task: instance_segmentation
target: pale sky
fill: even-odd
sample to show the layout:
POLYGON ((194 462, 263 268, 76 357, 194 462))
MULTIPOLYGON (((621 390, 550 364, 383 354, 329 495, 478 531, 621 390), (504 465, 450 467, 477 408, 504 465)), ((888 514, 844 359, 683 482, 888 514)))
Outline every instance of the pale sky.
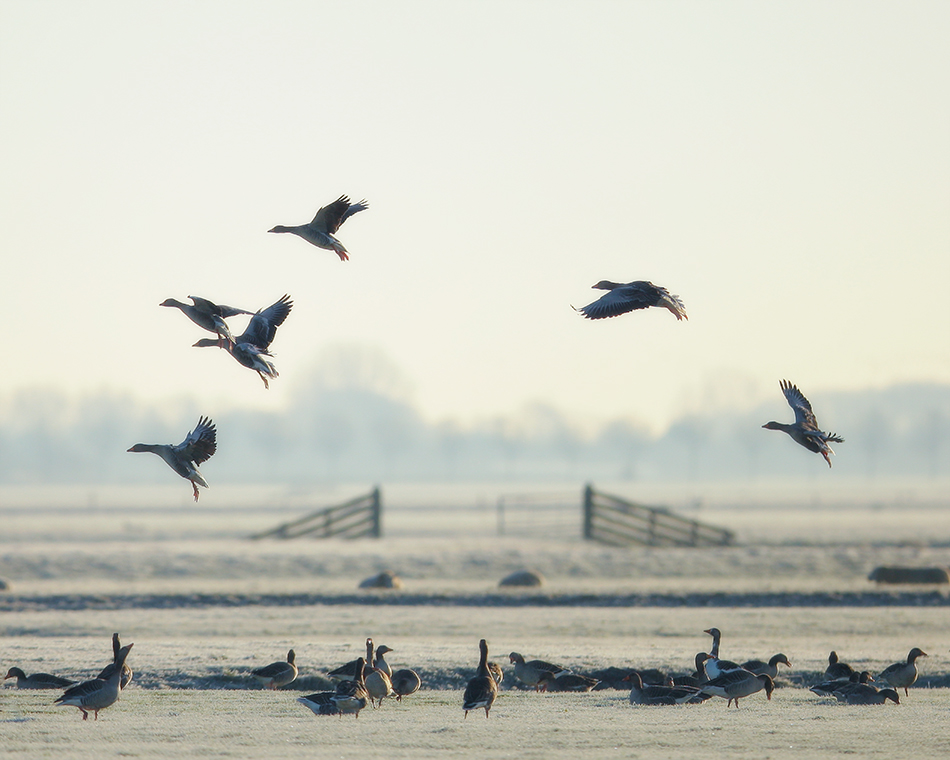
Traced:
POLYGON ((0 400, 28 387, 56 387, 75 395, 108 390, 163 404, 193 394, 212 417, 221 407, 280 407, 321 359, 342 348, 382 356, 398 368, 406 397, 429 419, 470 423, 541 402, 594 425, 621 416, 661 431, 675 416, 708 404, 741 406, 772 397, 784 420, 778 380, 787 376, 816 403, 822 392, 950 379, 950 8, 947 2, 326 2, 49 2, 0 0, 0 248, 3 254, 0 307, 8 328, 0 400), (161 300, 197 295, 248 309, 266 307, 287 292, 296 304, 272 346, 280 375, 266 392, 257 376, 219 350, 190 348, 204 333, 161 300), (571 310, 599 296, 590 286, 600 280, 651 280, 683 298, 688 323, 659 308, 592 323, 571 310), (266 234, 274 224, 300 224, 342 193, 371 204, 338 232, 352 256, 348 263, 293 236, 266 234))

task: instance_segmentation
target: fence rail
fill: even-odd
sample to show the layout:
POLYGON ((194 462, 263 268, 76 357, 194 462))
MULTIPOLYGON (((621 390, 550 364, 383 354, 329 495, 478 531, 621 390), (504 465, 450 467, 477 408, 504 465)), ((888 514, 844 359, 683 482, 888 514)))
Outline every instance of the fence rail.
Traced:
POLYGON ((583 532, 584 538, 615 546, 625 546, 633 544, 651 546, 720 546, 732 544, 735 536, 731 531, 681 517, 664 508, 641 505, 618 497, 596 491, 590 484, 584 488, 583 521, 583 532))
POLYGON ((249 536, 253 539, 274 538, 291 539, 306 536, 317 538, 325 538, 336 537, 341 538, 382 537, 381 518, 382 507, 380 490, 377 486, 369 494, 354 498, 342 504, 317 510, 299 519, 282 524, 270 530, 249 536))

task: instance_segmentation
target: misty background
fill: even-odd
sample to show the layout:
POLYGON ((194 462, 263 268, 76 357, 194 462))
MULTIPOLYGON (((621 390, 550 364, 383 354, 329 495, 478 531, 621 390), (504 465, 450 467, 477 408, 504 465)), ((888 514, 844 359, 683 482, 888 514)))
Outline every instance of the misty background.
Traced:
POLYGON ((132 443, 179 443, 202 415, 212 415, 218 431, 218 450, 201 468, 214 491, 214 485, 257 484, 315 485, 348 482, 405 482, 589 480, 658 482, 715 481, 754 482, 771 478, 852 479, 918 478, 932 480, 950 476, 950 384, 905 383, 879 389, 838 392, 804 388, 823 429, 843 435, 831 472, 820 457, 795 444, 785 434, 761 429, 767 420, 793 421, 793 415, 777 385, 769 401, 742 403, 741 396, 710 384, 694 412, 684 412, 659 434, 633 419, 620 418, 594 425, 546 403, 527 404, 514 411, 463 424, 451 418, 427 420, 412 397, 411 385, 398 365, 377 349, 343 344, 320 354, 303 377, 274 381, 289 383, 288 404, 280 409, 209 409, 185 395, 159 406, 128 393, 109 390, 73 396, 51 386, 17 390, 0 397, 0 483, 11 485, 44 484, 169 484, 176 476, 157 458, 126 453, 132 443))

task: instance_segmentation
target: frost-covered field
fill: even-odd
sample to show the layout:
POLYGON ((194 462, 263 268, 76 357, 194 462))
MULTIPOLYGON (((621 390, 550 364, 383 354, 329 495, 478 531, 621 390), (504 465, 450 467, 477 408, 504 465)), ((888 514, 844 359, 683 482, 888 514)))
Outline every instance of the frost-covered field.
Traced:
POLYGON ((51 706, 57 692, 17 691, 8 680, 0 690, 0 747, 30 757, 346 757, 385 758, 450 756, 575 758, 585 757, 947 757, 950 747, 950 612, 946 590, 900 588, 881 594, 865 577, 878 564, 950 565, 950 511, 938 500, 884 498, 880 503, 786 504, 759 509, 746 501, 673 504, 738 533, 739 546, 713 549, 614 549, 584 542, 568 533, 556 509, 534 527, 510 509, 504 536, 497 536, 497 499, 487 497, 456 511, 395 506, 387 516, 388 537, 378 541, 250 541, 242 537, 308 510, 291 500, 264 511, 249 504, 227 508, 203 494, 201 505, 123 507, 104 498, 30 504, 3 493, 0 574, 13 588, 0 596, 0 666, 88 678, 108 661, 113 630, 135 645, 129 660, 137 676, 117 704, 85 724, 75 709, 51 706), (695 653, 709 648, 709 626, 723 630, 723 656, 738 660, 784 652, 792 662, 770 703, 759 693, 729 711, 722 700, 677 709, 632 707, 622 691, 607 690, 584 694, 537 694, 512 688, 507 652, 553 660, 584 673, 612 666, 688 671, 695 653), (424 679, 422 692, 354 719, 315 718, 295 698, 320 688, 325 671, 359 655, 367 635, 395 650, 388 658, 395 667, 414 667, 424 679), (819 699, 802 687, 823 671, 831 648, 855 666, 877 672, 915 646, 931 654, 920 661, 923 681, 896 707, 846 707, 819 699), (508 676, 489 720, 479 713, 462 720, 461 690, 474 669, 480 637, 488 638, 492 658, 504 665, 508 676), (250 669, 282 658, 295 648, 301 683, 276 693, 264 691, 247 677, 250 669), (524 566, 541 570, 548 582, 538 591, 499 591, 498 579, 524 566), (358 581, 386 567, 395 570, 407 584, 401 592, 357 592, 358 581))

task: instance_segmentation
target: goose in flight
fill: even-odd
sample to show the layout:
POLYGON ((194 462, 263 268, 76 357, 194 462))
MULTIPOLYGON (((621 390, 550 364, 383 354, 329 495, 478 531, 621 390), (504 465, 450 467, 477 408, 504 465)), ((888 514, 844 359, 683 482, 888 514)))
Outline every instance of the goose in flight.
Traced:
POLYGON ((761 427, 767 429, 784 431, 796 442, 810 451, 821 454, 831 468, 832 464, 829 455, 834 453, 827 442, 842 443, 844 439, 832 433, 826 433, 820 430, 810 403, 797 387, 786 380, 781 380, 780 386, 788 402, 795 414, 795 422, 791 424, 770 421, 761 427))
POLYGON ((677 320, 688 319, 683 303, 678 296, 672 294, 665 288, 655 285, 648 281, 636 281, 628 283, 617 283, 603 279, 591 288, 609 291, 596 301, 576 310, 589 319, 599 319, 617 316, 632 311, 652 307, 661 307, 667 309, 676 316, 677 320))
POLYGON ((187 296, 194 304, 186 304, 169 297, 159 305, 165 307, 177 307, 193 322, 204 329, 219 336, 219 345, 223 346, 223 341, 233 342, 233 337, 225 321, 226 318, 244 314, 249 315, 253 313, 225 305, 220 305, 202 297, 187 296))
POLYGON ((272 233, 291 233, 297 235, 313 245, 336 253, 342 262, 349 259, 348 252, 343 245, 335 236, 341 225, 352 215, 368 208, 368 203, 365 199, 353 204, 346 195, 341 195, 338 199, 318 210, 312 221, 307 224, 294 226, 277 225, 268 231, 272 233))
POLYGON ((198 471, 197 466, 208 460, 216 451, 216 431, 214 423, 207 417, 200 417, 197 425, 179 445, 162 444, 151 444, 137 443, 126 451, 135 453, 150 452, 158 455, 178 474, 192 483, 194 491, 194 499, 197 503, 199 496, 198 485, 208 488, 208 484, 198 471))
POLYGON ((288 294, 268 307, 255 313, 244 332, 232 341, 221 347, 220 341, 201 339, 195 343, 193 347, 208 347, 217 346, 225 349, 242 365, 256 371, 264 382, 265 388, 269 388, 267 377, 276 378, 279 374, 273 364, 264 356, 271 356, 269 347, 276 335, 277 327, 283 323, 294 305, 288 294))

